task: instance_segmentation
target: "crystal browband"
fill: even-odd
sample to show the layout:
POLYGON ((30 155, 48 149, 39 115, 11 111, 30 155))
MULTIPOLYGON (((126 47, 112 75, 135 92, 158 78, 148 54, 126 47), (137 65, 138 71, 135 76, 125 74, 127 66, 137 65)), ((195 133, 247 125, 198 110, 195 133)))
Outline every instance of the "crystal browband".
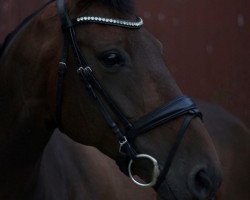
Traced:
POLYGON ((94 16, 83 16, 75 18, 72 21, 74 26, 75 25, 82 23, 96 23, 110 25, 114 26, 118 26, 128 28, 132 28, 136 29, 142 27, 143 25, 143 20, 139 17, 138 17, 134 20, 127 20, 117 19, 109 18, 94 16))

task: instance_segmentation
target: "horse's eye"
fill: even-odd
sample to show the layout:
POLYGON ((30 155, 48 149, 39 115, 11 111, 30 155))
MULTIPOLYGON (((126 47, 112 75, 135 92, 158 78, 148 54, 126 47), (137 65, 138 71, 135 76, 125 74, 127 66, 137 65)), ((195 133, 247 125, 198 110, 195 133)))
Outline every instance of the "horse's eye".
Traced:
POLYGON ((105 67, 109 68, 118 67, 124 64, 124 60, 122 56, 119 52, 113 51, 108 51, 110 52, 106 52, 101 55, 99 59, 100 59, 100 60, 103 64, 105 67))

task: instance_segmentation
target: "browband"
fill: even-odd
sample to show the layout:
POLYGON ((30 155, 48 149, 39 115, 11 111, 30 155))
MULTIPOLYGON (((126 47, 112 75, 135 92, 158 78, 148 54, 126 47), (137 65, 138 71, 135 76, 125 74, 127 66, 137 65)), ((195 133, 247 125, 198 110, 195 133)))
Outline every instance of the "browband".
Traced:
POLYGON ((79 24, 90 23, 104 24, 106 25, 117 26, 126 28, 137 29, 142 27, 143 26, 143 22, 142 18, 138 17, 137 16, 135 20, 130 20, 116 19, 104 17, 96 16, 83 16, 79 17, 72 19, 72 25, 74 26, 79 24))

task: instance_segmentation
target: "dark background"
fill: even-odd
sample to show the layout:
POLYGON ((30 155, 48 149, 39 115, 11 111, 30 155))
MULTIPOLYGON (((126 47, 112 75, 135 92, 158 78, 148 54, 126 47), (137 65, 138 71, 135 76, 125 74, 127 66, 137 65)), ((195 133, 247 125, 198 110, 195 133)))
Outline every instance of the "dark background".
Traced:
MULTIPOLYGON (((249 127, 250 127, 250 86, 250 0, 136 0, 139 15, 144 18, 146 27, 164 44, 164 53, 167 63, 177 82, 185 94, 219 104, 237 116, 249 127)), ((21 20, 37 8, 44 4, 48 0, 0 0, 0 43, 3 41, 8 32, 14 29, 21 20)))

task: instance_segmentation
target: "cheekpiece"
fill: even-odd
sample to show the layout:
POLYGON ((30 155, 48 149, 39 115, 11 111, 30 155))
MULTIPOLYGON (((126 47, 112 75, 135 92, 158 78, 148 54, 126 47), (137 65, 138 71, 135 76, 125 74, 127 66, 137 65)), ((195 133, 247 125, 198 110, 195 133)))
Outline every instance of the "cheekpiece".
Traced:
POLYGON ((119 19, 109 18, 94 16, 83 16, 79 17, 72 19, 73 25, 75 25, 83 23, 95 23, 109 25, 123 27, 127 28, 136 29, 140 28, 143 26, 143 22, 142 18, 138 17, 137 16, 135 20, 125 20, 119 19))

